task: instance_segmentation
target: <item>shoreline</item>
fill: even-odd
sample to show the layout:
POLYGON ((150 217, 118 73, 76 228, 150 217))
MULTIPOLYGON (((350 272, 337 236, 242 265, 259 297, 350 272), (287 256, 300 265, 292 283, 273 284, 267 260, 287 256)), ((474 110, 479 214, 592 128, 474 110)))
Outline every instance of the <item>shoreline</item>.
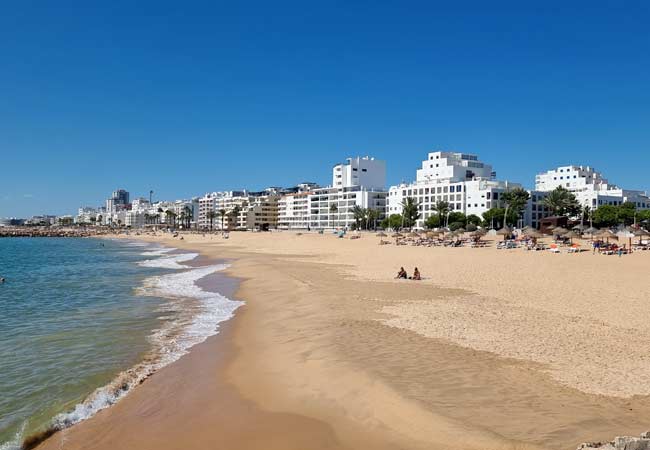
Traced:
MULTIPOLYGON (((224 387, 250 410, 292 415, 289 423, 268 422, 286 431, 279 449, 295 448, 297 417, 315 420, 322 437, 301 448, 353 448, 386 449, 401 448, 536 449, 575 448, 580 442, 609 439, 612 435, 637 434, 649 427, 643 412, 650 404, 647 395, 621 398, 596 395, 558 384, 543 365, 530 360, 504 358, 493 352, 472 349, 472 342, 462 345, 434 336, 428 336, 418 327, 394 327, 382 322, 397 317, 389 308, 405 308, 400 314, 411 311, 414 305, 453 305, 456 298, 474 294, 450 283, 459 277, 453 272, 464 265, 469 254, 480 261, 494 259, 515 269, 528 261, 554 273, 575 264, 575 256, 535 255, 500 252, 488 249, 453 249, 387 248, 379 254, 368 236, 354 243, 329 236, 299 236, 287 233, 258 235, 233 233, 228 241, 218 238, 186 235, 184 242, 170 237, 144 239, 198 252, 207 257, 217 254, 233 263, 223 274, 242 279, 235 297, 248 301, 228 323, 229 335, 220 348, 214 344, 220 335, 204 343, 203 358, 216 358, 222 350, 230 355, 209 378, 213 385, 224 387), (399 283, 391 279, 395 258, 411 266, 415 261, 429 279, 421 283, 399 283), (444 255, 449 266, 434 272, 431 264, 444 255), (369 250, 375 259, 363 259, 369 250)), ((135 413, 145 404, 162 414, 174 415, 175 400, 154 398, 146 382, 136 400, 129 396, 101 420, 106 428, 91 424, 94 418, 69 430, 64 449, 89 449, 130 448, 111 431, 125 417, 167 435, 167 442, 141 440, 138 448, 175 449, 184 441, 204 446, 227 435, 233 438, 229 448, 262 449, 271 430, 246 429, 245 435, 234 435, 218 427, 194 437, 187 429, 173 433, 135 413), (91 429, 102 438, 98 441, 82 429, 91 429), (257 444, 245 440, 256 435, 257 444)), ((202 379, 201 363, 189 363, 195 348, 173 365, 184 368, 176 397, 185 398, 195 391, 186 385, 188 379, 199 380, 206 393, 199 407, 192 403, 186 405, 180 421, 208 420, 212 424, 218 408, 224 406, 219 396, 210 396, 216 387, 202 379)), ((615 269, 618 260, 594 256, 592 261, 603 261, 603 271, 615 269)), ((624 260, 626 267, 638 267, 647 255, 624 260)), ((591 255, 577 256, 589 267, 591 255)), ((161 369, 158 379, 172 379, 161 369)))
MULTIPOLYGON (((135 364, 118 372, 109 383, 98 387, 90 393, 72 409, 62 411, 52 418, 52 423, 45 429, 23 437, 21 448, 26 450, 35 448, 56 434, 66 431, 91 419, 100 412, 116 405, 132 392, 169 365, 179 360, 195 346, 220 333, 222 326, 235 317, 219 318, 214 331, 205 336, 196 333, 206 333, 201 329, 194 329, 196 320, 200 319, 201 315, 198 311, 189 323, 185 322, 184 326, 173 325, 168 338, 178 342, 171 346, 157 341, 162 335, 167 320, 163 321, 158 328, 153 329, 147 338, 150 343, 150 350, 135 364), (190 338, 190 343, 182 343, 190 338)), ((232 299, 239 281, 235 278, 225 276, 222 272, 227 266, 222 260, 202 256, 197 253, 193 256, 182 249, 173 246, 159 245, 152 249, 145 241, 129 238, 127 245, 137 245, 143 243, 140 254, 142 259, 134 264, 146 267, 159 267, 165 271, 142 280, 142 284, 133 287, 138 296, 159 296, 163 301, 159 307, 168 308, 178 301, 182 303, 197 300, 191 297, 185 298, 189 293, 182 291, 182 284, 168 292, 155 291, 146 293, 152 289, 146 286, 154 280, 162 280, 193 273, 207 269, 212 271, 190 283, 197 288, 199 293, 205 293, 204 297, 213 297, 222 298, 228 302, 234 302, 235 310, 240 306, 232 299), (186 256, 192 256, 190 261, 186 256)))

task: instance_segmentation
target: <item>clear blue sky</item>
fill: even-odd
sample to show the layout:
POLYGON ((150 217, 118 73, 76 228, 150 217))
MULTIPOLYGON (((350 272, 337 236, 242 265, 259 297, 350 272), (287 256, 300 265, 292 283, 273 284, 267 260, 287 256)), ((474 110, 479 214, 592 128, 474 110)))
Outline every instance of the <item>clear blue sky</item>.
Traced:
POLYGON ((500 178, 532 185, 535 173, 565 163, 590 164, 605 171, 610 180, 628 188, 649 189, 650 148, 650 8, 647 2, 534 2, 428 2, 278 2, 152 1, 62 2, 3 2, 0 12, 0 217, 74 212, 79 205, 99 205, 114 188, 122 187, 139 196, 154 188, 157 198, 182 198, 214 190, 289 185, 305 180, 328 183, 331 165, 349 156, 367 154, 387 160, 389 184, 413 179, 421 160, 433 149, 452 149, 475 153, 494 166, 500 178))

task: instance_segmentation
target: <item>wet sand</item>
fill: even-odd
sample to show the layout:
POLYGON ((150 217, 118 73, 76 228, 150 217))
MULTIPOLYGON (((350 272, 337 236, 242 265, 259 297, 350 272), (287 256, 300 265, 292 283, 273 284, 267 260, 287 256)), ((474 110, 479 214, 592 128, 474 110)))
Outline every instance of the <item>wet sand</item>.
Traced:
POLYGON ((371 235, 354 242, 316 235, 232 233, 228 242, 217 237, 186 236, 184 241, 154 238, 174 246, 199 250, 207 256, 232 259, 228 273, 243 278, 235 297, 247 302, 221 332, 148 380, 117 405, 45 442, 43 449, 151 449, 224 448, 230 449, 423 448, 443 449, 572 448, 584 440, 609 440, 613 435, 636 434, 650 428, 646 412, 650 402, 646 395, 604 395, 593 392, 605 386, 621 393, 646 390, 645 372, 622 366, 621 376, 594 374, 594 363, 621 360, 643 350, 635 339, 623 353, 616 344, 628 335, 646 332, 625 316, 650 311, 639 299, 646 293, 644 283, 608 298, 606 282, 613 278, 626 282, 649 268, 650 254, 632 255, 621 260, 597 255, 558 255, 497 252, 493 249, 458 249, 379 246, 371 235), (585 333, 599 343, 600 360, 592 360, 589 338, 571 349, 574 336, 564 324, 571 317, 580 324, 598 321, 620 333, 585 333), (392 280, 395 265, 418 266, 428 280, 418 283, 392 280), (568 363, 589 368, 572 383, 557 375, 568 363), (539 361, 539 338, 553 348, 551 361, 539 361), (577 290, 592 296, 589 302, 571 298, 577 290), (534 313, 535 322, 519 322, 534 313), (533 289, 540 284, 543 279, 545 289, 533 289))

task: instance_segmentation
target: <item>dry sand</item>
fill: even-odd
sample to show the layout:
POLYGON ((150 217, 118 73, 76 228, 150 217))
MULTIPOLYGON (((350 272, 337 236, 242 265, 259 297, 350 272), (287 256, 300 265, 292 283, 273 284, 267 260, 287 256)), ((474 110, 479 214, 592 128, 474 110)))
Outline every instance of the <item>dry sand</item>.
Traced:
POLYGON ((650 253, 638 253, 621 258, 604 255, 532 253, 516 250, 377 246, 378 238, 368 234, 357 240, 337 239, 332 235, 273 233, 231 233, 229 241, 215 237, 154 238, 171 246, 197 249, 207 256, 232 258, 231 274, 244 278, 235 297, 248 302, 223 333, 194 348, 190 354, 164 369, 114 407, 44 443, 43 448, 86 449, 172 449, 213 448, 242 449, 393 449, 402 448, 425 449, 575 448, 580 441, 603 439, 622 434, 635 435, 650 428, 646 412, 650 402, 650 360, 646 354, 648 338, 650 253), (392 280, 398 267, 419 268, 426 279, 420 282, 392 280))

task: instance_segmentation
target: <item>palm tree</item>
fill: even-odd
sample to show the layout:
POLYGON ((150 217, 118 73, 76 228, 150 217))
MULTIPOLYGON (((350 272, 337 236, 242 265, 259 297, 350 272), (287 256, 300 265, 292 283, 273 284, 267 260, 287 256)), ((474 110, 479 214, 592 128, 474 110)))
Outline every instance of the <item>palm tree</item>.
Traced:
POLYGON ((97 223, 98 221, 100 225, 102 224, 103 216, 102 215, 98 215, 97 218, 97 223))
POLYGON ((448 213, 450 209, 450 205, 448 202, 444 201, 438 201, 433 207, 432 209, 438 213, 440 226, 444 226, 444 223, 442 217, 448 213))
POLYGON ((411 197, 407 197, 401 204, 402 208, 402 226, 410 228, 414 226, 419 218, 420 218, 419 205, 415 199, 411 197))
POLYGON ((559 186, 549 193, 543 200, 543 204, 552 211, 553 214, 557 216, 574 215, 580 213, 580 205, 574 194, 572 193, 562 186, 559 186))
MULTIPOLYGON (((334 203, 330 205, 329 209, 330 217, 335 213, 339 212, 338 211, 338 206, 334 203)), ((331 224, 332 220, 331 218, 330 220, 330 227, 332 228, 331 224)))
POLYGON ((218 213, 221 219, 221 228, 222 232, 224 228, 224 219, 226 215, 226 210, 224 209, 219 209, 218 213))
MULTIPOLYGON (((214 230, 213 229, 213 224, 214 220, 217 216, 217 214, 214 210, 210 210, 207 214, 207 218, 209 219, 210 223, 210 231, 214 230)), ((223 228, 223 215, 222 217, 222 230, 223 228)))
POLYGON ((352 210, 352 214, 355 221, 356 228, 357 230, 361 228, 360 226, 361 222, 365 220, 366 214, 365 210, 358 205, 355 205, 352 210))
POLYGON ((172 228, 175 228, 175 222, 176 214, 171 210, 166 210, 165 213, 167 223, 172 225, 172 228))
POLYGON ((518 217, 520 216, 527 203, 530 198, 530 194, 522 188, 518 187, 517 188, 503 192, 501 195, 501 200, 505 203, 504 222, 505 224, 509 208, 510 209, 516 211, 518 217))
POLYGON ((189 205, 185 205, 184 209, 183 207, 183 212, 185 217, 186 225, 186 229, 190 229, 193 216, 193 212, 189 205))
POLYGON ((369 208, 365 210, 366 224, 366 229, 370 229, 371 223, 372 225, 372 230, 376 229, 376 222, 380 215, 379 211, 377 209, 369 208))
POLYGON ((234 228, 236 229, 238 225, 238 217, 241 211, 241 206, 237 205, 232 208, 232 209, 229 214, 229 218, 234 224, 234 228))

